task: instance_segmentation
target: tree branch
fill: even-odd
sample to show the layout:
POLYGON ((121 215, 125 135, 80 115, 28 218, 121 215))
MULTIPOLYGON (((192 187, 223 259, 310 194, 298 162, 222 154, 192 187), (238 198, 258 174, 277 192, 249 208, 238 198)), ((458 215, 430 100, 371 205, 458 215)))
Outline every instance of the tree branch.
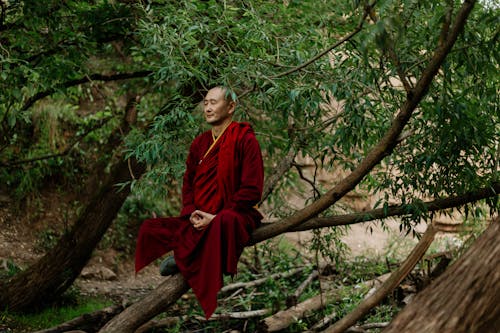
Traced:
POLYGON ((375 4, 375 3, 367 5, 364 9, 364 13, 357 26, 354 30, 334 44, 302 64, 298 66, 292 68, 288 70, 269 77, 271 79, 276 79, 291 74, 300 70, 308 66, 328 53, 340 45, 351 39, 362 30, 363 25, 371 10, 375 4))
POLYGON ((426 231, 416 246, 407 258, 397 270, 393 272, 390 276, 373 294, 366 298, 351 312, 333 325, 323 332, 326 333, 342 333, 357 322, 362 317, 366 314, 389 294, 392 290, 398 286, 401 282, 411 271, 427 250, 433 241, 437 231, 432 225, 429 225, 426 231))
POLYGON ((100 121, 95 125, 88 129, 82 134, 75 138, 72 143, 70 143, 68 147, 63 150, 63 151, 58 153, 41 156, 29 159, 19 160, 8 163, 0 163, 0 167, 11 167, 23 164, 33 163, 35 162, 52 158, 61 157, 69 154, 71 150, 89 134, 95 130, 102 127, 104 125, 113 117, 109 117, 100 121))
MULTIPOLYGON (((311 219, 300 225, 289 231, 302 231, 320 228, 354 224, 372 221, 389 217, 410 215, 420 210, 424 210, 428 212, 433 212, 461 206, 484 199, 496 196, 500 194, 500 183, 498 182, 473 192, 469 192, 459 196, 455 196, 424 202, 418 208, 410 204, 391 206, 387 208, 374 209, 368 211, 329 217, 319 217, 311 219)), ((253 232, 253 237, 256 243, 267 239, 267 235, 266 229, 275 223, 262 223, 261 227, 253 232)))
POLYGON ((91 74, 79 79, 71 80, 61 84, 56 87, 37 93, 25 101, 20 111, 24 111, 28 109, 37 101, 51 95, 57 91, 63 89, 94 81, 102 81, 106 82, 145 77, 153 73, 152 71, 145 70, 141 71, 126 73, 121 73, 108 75, 100 74, 91 74))
POLYGON ((275 223, 266 230, 270 238, 289 230, 310 219, 323 211, 335 203, 346 194, 356 187, 369 172, 387 156, 391 154, 393 150, 398 143, 398 138, 404 128, 410 119, 415 109, 426 94, 433 79, 437 73, 442 63, 454 44, 467 19, 468 15, 472 9, 475 1, 466 1, 457 15, 454 25, 449 35, 449 39, 435 50, 432 58, 411 93, 407 94, 407 99, 400 111, 393 120, 392 124, 386 133, 382 138, 370 151, 357 167, 346 177, 342 180, 332 189, 316 201, 284 219, 279 223, 275 223))

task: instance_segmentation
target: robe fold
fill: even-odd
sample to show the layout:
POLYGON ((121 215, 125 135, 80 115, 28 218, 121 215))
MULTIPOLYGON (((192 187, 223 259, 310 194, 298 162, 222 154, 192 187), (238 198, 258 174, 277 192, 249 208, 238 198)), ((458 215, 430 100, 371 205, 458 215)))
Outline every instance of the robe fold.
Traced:
POLYGON ((261 223, 262 215, 253 207, 260 201, 263 188, 263 166, 260 148, 251 126, 247 123, 232 122, 213 146, 214 140, 210 131, 205 132, 195 138, 190 148, 183 180, 182 195, 183 208, 179 217, 145 219, 139 231, 136 248, 135 267, 136 272, 173 249, 177 266, 198 299, 207 319, 212 315, 217 306, 217 294, 223 285, 223 274, 235 275, 237 271, 237 262, 254 229, 261 223), (197 209, 216 215, 206 229, 200 231, 195 229, 189 221, 190 214, 197 209))

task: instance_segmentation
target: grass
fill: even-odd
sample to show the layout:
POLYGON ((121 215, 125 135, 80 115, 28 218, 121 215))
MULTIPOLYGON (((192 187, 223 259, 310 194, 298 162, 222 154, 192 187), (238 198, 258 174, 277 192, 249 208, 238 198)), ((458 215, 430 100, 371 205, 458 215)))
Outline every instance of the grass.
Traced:
POLYGON ((40 312, 28 314, 18 314, 5 311, 0 314, 0 331, 4 333, 2 324, 6 324, 13 330, 5 330, 5 332, 31 332, 34 330, 40 330, 50 328, 80 316, 84 314, 96 311, 111 305, 112 303, 109 301, 96 298, 79 298, 75 304, 69 304, 57 305, 47 308, 40 312))

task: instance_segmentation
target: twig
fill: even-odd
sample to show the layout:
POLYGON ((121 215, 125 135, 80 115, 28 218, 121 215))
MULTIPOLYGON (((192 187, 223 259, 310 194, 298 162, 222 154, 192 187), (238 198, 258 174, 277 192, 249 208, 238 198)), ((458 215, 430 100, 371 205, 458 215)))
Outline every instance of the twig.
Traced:
POLYGON ((97 74, 86 75, 82 78, 68 81, 61 84, 54 88, 51 88, 44 91, 39 92, 34 95, 26 100, 20 110, 20 111, 24 111, 28 109, 37 101, 45 97, 49 96, 57 91, 62 88, 67 88, 75 86, 93 81, 102 81, 106 82, 145 77, 153 73, 152 71, 145 70, 141 71, 126 73, 121 73, 109 75, 97 74))
POLYGON ((266 277, 248 282, 239 282, 228 285, 222 288, 220 292, 223 293, 237 289, 241 288, 245 288, 254 287, 263 284, 267 281, 271 279, 287 278, 303 271, 305 267, 301 267, 285 272, 276 273, 266 277))
POLYGON ((289 171, 292 165, 294 159, 296 155, 295 149, 292 146, 284 158, 282 158, 274 170, 273 174, 271 174, 267 179, 263 191, 262 198, 260 202, 263 203, 272 192, 285 173, 289 171))
POLYGON ((313 280, 319 276, 319 272, 318 270, 314 270, 301 284, 294 293, 294 294, 288 297, 287 300, 287 305, 290 306, 295 306, 297 303, 297 301, 305 289, 305 288, 311 284, 313 280))
POLYGON ((95 130, 100 128, 106 124, 106 123, 112 119, 112 117, 109 117, 102 120, 95 125, 88 129, 82 134, 74 139, 66 149, 59 153, 51 154, 37 157, 29 159, 15 161, 10 163, 0 163, 0 167, 11 167, 23 164, 33 163, 35 162, 53 158, 60 157, 64 156, 70 153, 73 148, 80 142, 89 134, 95 130))
POLYGON ((337 317, 337 313, 335 312, 332 313, 323 318, 318 322, 311 327, 310 331, 312 331, 314 332, 326 326, 336 317, 337 317))
MULTIPOLYGON (((209 319, 209 321, 211 321, 223 319, 246 319, 263 316, 271 312, 271 310, 269 309, 261 309, 259 310, 255 310, 240 312, 231 312, 220 314, 213 314, 209 319)), ((200 316, 196 316, 197 319, 205 321, 206 320, 205 318, 200 316)))

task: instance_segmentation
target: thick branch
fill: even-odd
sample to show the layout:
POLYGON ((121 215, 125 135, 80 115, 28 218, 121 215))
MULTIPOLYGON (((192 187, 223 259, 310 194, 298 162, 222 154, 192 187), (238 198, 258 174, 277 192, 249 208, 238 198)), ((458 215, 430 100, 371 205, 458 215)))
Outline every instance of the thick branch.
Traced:
MULTIPOLYGON (((289 231, 301 231, 336 226, 353 224, 372 221, 389 217, 410 215, 415 212, 416 208, 412 205, 400 205, 398 206, 390 206, 387 208, 374 209, 368 211, 329 217, 321 217, 313 218, 289 231)), ((422 203, 418 208, 429 212, 433 212, 451 208, 458 207, 484 199, 496 196, 500 194, 500 183, 494 183, 489 186, 473 192, 469 192, 462 195, 439 199, 422 203)), ((266 229, 270 227, 272 223, 265 223, 253 233, 253 239, 257 242, 267 239, 266 229)))
MULTIPOLYGON (((259 323, 260 332, 275 332, 283 330, 289 327, 291 324, 313 312, 323 308, 327 305, 340 300, 343 296, 347 287, 343 287, 339 289, 329 289, 323 294, 319 294, 292 307, 278 312, 269 317, 266 318, 259 323)), ((356 286, 358 287, 376 288, 388 278, 390 274, 385 274, 377 278, 360 283, 356 286)))
POLYGON ((178 273, 168 278, 155 289, 140 301, 127 308, 119 315, 106 324, 99 332, 111 332, 118 333, 133 332, 140 326, 151 319, 174 303, 180 297, 189 290, 189 286, 181 274, 178 273), (141 313, 140 318, 137 318, 137 313, 141 313))
POLYGON ((62 151, 58 153, 40 156, 38 157, 27 159, 14 161, 9 163, 0 163, 0 167, 11 167, 23 164, 33 163, 39 161, 68 155, 75 146, 80 142, 89 134, 95 130, 100 128, 105 125, 108 121, 112 119, 112 117, 109 117, 100 121, 96 124, 90 128, 86 130, 83 134, 79 135, 62 151))

